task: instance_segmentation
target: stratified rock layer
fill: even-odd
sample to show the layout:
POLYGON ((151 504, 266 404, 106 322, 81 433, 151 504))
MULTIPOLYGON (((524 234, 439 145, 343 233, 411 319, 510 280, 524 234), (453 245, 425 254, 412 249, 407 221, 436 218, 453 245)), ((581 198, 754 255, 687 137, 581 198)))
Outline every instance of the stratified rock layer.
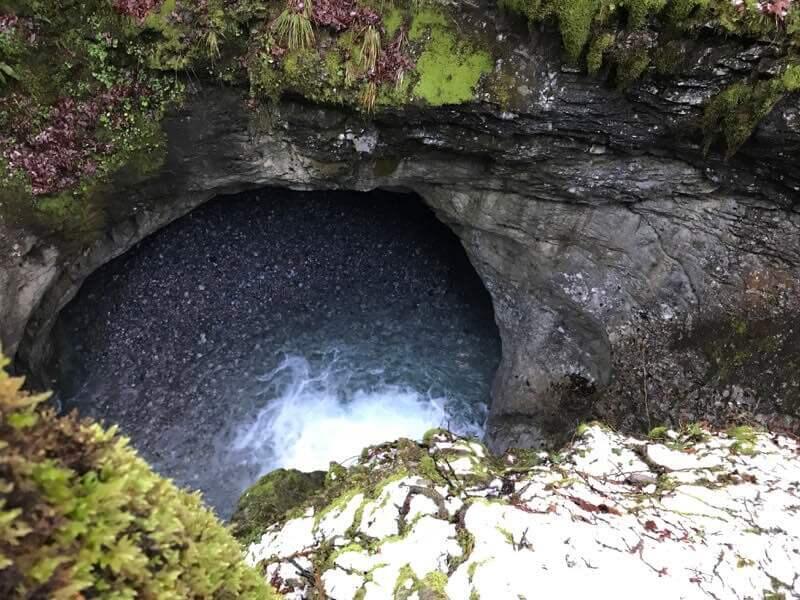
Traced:
POLYGON ((348 470, 336 467, 328 474, 327 488, 341 493, 323 506, 318 502, 296 509, 296 518, 269 527, 259 541, 248 546, 247 561, 264 569, 265 576, 289 598, 325 597, 374 599, 403 598, 495 599, 544 597, 657 598, 800 598, 800 444, 788 438, 759 433, 743 427, 715 434, 693 426, 680 433, 658 429, 659 440, 640 441, 592 424, 580 428, 575 441, 560 455, 512 451, 493 459, 481 444, 440 431, 432 432, 421 445, 405 440, 366 450, 359 462, 348 470))

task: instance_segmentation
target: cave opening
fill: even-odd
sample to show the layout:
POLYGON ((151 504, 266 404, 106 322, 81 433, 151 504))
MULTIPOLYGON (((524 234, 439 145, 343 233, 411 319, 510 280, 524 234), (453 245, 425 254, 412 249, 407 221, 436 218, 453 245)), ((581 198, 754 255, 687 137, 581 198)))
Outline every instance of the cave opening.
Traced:
POLYGON ((60 314, 53 335, 57 398, 61 408, 117 425, 155 469, 184 486, 202 491, 207 502, 224 518, 230 515, 242 490, 272 468, 326 469, 329 461, 344 461, 358 455, 364 446, 403 437, 419 437, 429 428, 442 425, 462 434, 481 436, 488 408, 490 385, 500 358, 500 341, 489 296, 456 236, 415 194, 392 192, 297 192, 280 189, 262 189, 212 200, 145 239, 128 252, 97 270, 60 314))

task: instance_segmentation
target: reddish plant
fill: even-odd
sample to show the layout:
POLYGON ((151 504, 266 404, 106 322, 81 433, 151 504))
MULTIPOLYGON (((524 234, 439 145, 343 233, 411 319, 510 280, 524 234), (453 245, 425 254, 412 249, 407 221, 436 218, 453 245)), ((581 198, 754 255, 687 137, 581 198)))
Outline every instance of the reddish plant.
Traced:
MULTIPOLYGON (((33 194, 40 195, 55 193, 78 184, 83 177, 95 175, 98 167, 97 158, 114 151, 113 145, 100 142, 96 135, 101 115, 110 115, 110 127, 122 126, 121 114, 117 110, 126 98, 140 95, 141 91, 137 85, 119 85, 89 100, 79 101, 69 97, 58 100, 51 109, 45 126, 34 128, 29 122, 20 119, 7 124, 9 136, 0 136, 0 148, 3 156, 11 169, 21 171, 28 176, 33 194)), ((27 114, 20 110, 25 101, 16 95, 3 100, 4 105, 16 105, 11 114, 27 114)))
POLYGON ((407 41, 407 33, 405 29, 401 27, 393 38, 380 54, 374 71, 371 75, 370 79, 376 83, 399 83, 402 79, 404 74, 412 70, 415 66, 413 60, 403 51, 407 41))
POLYGON ((348 29, 353 23, 357 10, 355 2, 351 0, 316 0, 313 5, 312 19, 318 26, 329 27, 337 31, 342 31, 348 29))
POLYGON ((792 4, 792 0, 766 0, 759 3, 759 8, 763 13, 774 17, 776 21, 783 22, 788 14, 792 4))
POLYGON ((117 12, 135 19, 141 22, 156 8, 162 4, 163 0, 114 0, 113 6, 117 12))
POLYGON ((313 4, 312 19, 318 26, 331 28, 337 31, 342 31, 355 26, 377 26, 381 24, 382 20, 381 16, 371 8, 359 6, 354 0, 314 0, 313 4))
POLYGON ((12 14, 0 14, 0 33, 5 33, 14 29, 17 24, 19 20, 17 16, 12 14))

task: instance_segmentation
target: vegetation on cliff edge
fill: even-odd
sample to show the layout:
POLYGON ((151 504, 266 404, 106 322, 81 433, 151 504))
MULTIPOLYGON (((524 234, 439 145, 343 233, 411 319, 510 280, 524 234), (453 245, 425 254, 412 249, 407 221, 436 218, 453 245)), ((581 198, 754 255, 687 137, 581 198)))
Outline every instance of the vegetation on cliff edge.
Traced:
POLYGON ((156 475, 116 433, 74 416, 57 417, 51 408, 41 408, 46 396, 34 396, 21 391, 22 379, 9 377, 3 369, 8 361, 0 360, 0 597, 12 600, 16 598, 196 598, 277 598, 276 594, 256 572, 243 563, 239 545, 196 495, 179 490, 171 482, 156 475))
MULTIPOLYGON (((166 140, 159 124, 166 111, 182 102, 185 82, 198 78, 249 88, 252 108, 291 93, 319 103, 342 104, 365 112, 412 103, 443 105, 465 103, 480 97, 504 105, 514 85, 512 74, 494 69, 504 45, 488 29, 477 27, 468 9, 431 0, 203 0, 0 0, 0 198, 5 210, 31 211, 51 229, 81 229, 94 199, 104 197, 107 182, 120 178, 129 183, 158 171, 165 157, 166 140)), ((734 153, 781 98, 800 87, 800 6, 792 0, 501 0, 501 5, 537 23, 551 24, 561 33, 565 61, 626 88, 649 70, 667 77, 682 65, 685 40, 728 38, 769 47, 770 59, 712 98, 698 127, 704 131, 707 151, 719 140, 728 155, 734 153)))

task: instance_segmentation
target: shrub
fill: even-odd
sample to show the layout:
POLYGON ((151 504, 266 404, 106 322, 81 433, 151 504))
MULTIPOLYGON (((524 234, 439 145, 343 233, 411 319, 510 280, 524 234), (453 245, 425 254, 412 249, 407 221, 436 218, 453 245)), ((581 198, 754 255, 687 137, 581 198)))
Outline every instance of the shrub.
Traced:
POLYGON ((21 391, 22 379, 8 376, 3 369, 8 362, 0 359, 0 597, 5 599, 32 598, 176 598, 278 598, 258 574, 243 563, 240 548, 230 534, 203 505, 199 496, 179 490, 173 483, 156 475, 116 432, 73 415, 63 418, 41 405, 46 396, 34 396, 21 391))

